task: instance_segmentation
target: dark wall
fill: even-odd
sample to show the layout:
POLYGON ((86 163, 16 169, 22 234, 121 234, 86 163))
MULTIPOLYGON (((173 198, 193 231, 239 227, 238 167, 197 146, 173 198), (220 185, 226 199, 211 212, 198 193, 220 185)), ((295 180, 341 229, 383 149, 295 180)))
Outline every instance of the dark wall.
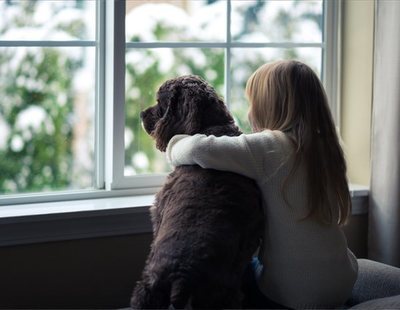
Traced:
MULTIPOLYGON (((129 306, 129 299, 136 281, 140 278, 151 240, 151 234, 138 234, 138 235, 78 240, 6 247, 0 248, 0 308, 7 308, 109 308, 121 308, 129 306)), ((367 214, 352 216, 348 224, 344 229, 348 240, 349 246, 358 257, 366 257, 367 249, 367 214)))
POLYGON ((349 248, 353 251, 357 258, 367 258, 368 252, 367 246, 368 236, 368 214, 360 214, 351 216, 348 223, 343 227, 348 243, 349 248))
POLYGON ((129 301, 135 282, 140 278, 151 240, 151 234, 138 235, 57 242, 0 248, 0 308, 119 308, 129 306, 129 301))

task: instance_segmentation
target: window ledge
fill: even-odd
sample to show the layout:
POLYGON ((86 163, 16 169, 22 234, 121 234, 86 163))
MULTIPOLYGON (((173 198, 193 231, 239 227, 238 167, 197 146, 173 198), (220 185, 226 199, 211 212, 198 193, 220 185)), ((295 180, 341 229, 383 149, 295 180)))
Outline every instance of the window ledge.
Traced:
MULTIPOLYGON (((151 233, 152 229, 149 213, 149 208, 154 200, 154 195, 144 195, 138 196, 118 197, 43 203, 0 206, 0 246, 5 246, 46 242, 98 237, 103 237, 134 234, 151 233)), ((350 185, 353 204, 353 215, 366 214, 368 210, 368 188, 363 186, 350 185)))
POLYGON ((350 184, 350 190, 352 202, 352 215, 359 215, 368 214, 368 210, 369 188, 366 186, 354 184, 350 184))
POLYGON ((149 207, 153 203, 154 195, 80 200, 71 201, 5 206, 0 207, 0 246, 14 245, 88 238, 113 236, 146 233, 150 233, 152 229, 149 213, 149 207))

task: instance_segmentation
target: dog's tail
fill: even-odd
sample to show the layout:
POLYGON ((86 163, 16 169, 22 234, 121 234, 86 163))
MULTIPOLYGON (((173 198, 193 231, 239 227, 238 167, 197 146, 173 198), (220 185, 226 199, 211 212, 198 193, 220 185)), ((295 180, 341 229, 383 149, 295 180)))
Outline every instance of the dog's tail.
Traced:
POLYGON ((190 302, 191 290, 187 282, 182 279, 177 279, 170 284, 169 290, 167 285, 155 285, 151 287, 147 287, 143 282, 139 281, 135 287, 131 301, 131 305, 132 309, 191 309, 190 302))
POLYGON ((191 287, 191 285, 183 278, 179 278, 174 281, 171 286, 170 301, 170 306, 171 308, 171 304, 173 308, 178 309, 191 309, 190 300, 192 292, 191 287))
POLYGON ((163 287, 159 285, 151 286, 152 287, 147 286, 143 281, 139 281, 136 286, 133 293, 131 300, 131 309, 164 309, 168 308, 169 302, 169 292, 163 287))

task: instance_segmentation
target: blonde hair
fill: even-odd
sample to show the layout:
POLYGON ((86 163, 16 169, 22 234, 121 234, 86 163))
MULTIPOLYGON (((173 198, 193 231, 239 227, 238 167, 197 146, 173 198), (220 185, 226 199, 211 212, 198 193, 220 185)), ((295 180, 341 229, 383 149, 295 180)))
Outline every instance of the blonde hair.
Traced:
MULTIPOLYGON (((246 94, 250 103, 249 118, 253 131, 261 131, 265 129, 284 131, 291 138, 295 145, 294 164, 288 179, 303 161, 307 172, 308 192, 309 213, 305 218, 314 217, 320 221, 329 224, 335 222, 341 224, 345 223, 351 211, 351 200, 346 177, 346 162, 339 141, 324 89, 320 80, 310 67, 298 61, 276 61, 278 62, 264 64, 253 73, 247 81, 246 94)), ((283 185, 283 194, 288 178, 283 185)))

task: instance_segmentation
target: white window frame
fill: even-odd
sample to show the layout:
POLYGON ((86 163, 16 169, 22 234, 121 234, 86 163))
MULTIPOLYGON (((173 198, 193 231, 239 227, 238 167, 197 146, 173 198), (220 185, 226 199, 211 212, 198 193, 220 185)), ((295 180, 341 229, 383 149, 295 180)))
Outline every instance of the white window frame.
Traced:
POLYGON ((96 40, 76 41, 0 41, 0 47, 9 46, 17 47, 30 46, 78 47, 87 46, 96 47, 96 103, 95 128, 96 132, 95 147, 95 180, 94 184, 97 189, 91 190, 57 191, 59 192, 7 195, 0 196, 0 205, 7 205, 88 199, 153 194, 160 188, 165 180, 166 174, 124 176, 125 155, 124 141, 125 119, 125 54, 126 48, 183 48, 187 47, 210 48, 225 48, 225 98, 229 106, 230 100, 231 77, 230 79, 231 48, 240 47, 262 48, 269 47, 278 48, 317 47, 322 49, 322 80, 325 86, 335 120, 339 126, 339 85, 338 80, 340 72, 340 28, 341 0, 335 1, 323 0, 323 16, 324 30, 322 43, 299 43, 285 42, 263 43, 248 43, 232 42, 230 35, 231 9, 231 0, 227 0, 227 35, 226 42, 126 42, 125 33, 125 0, 97 0, 97 23, 96 40))
MULTIPOLYGON (((337 31, 340 1, 323 1, 323 17, 324 31, 321 43, 274 42, 270 43, 255 43, 235 42, 231 41, 231 0, 226 0, 227 10, 226 42, 217 43, 213 42, 125 42, 125 1, 116 0, 108 2, 109 8, 107 12, 113 11, 114 21, 107 20, 106 24, 114 29, 114 57, 108 60, 109 64, 113 59, 114 67, 106 76, 110 77, 114 76, 114 81, 118 80, 118 85, 114 84, 114 90, 109 90, 109 94, 113 93, 114 97, 105 97, 114 102, 113 111, 108 111, 106 115, 113 119, 109 121, 114 123, 114 135, 107 138, 113 143, 109 144, 113 160, 107 161, 114 166, 107 168, 106 189, 137 188, 159 188, 164 181, 165 175, 154 174, 150 175, 124 176, 124 167, 125 163, 123 137, 125 122, 124 106, 125 102, 125 49, 136 48, 225 48, 225 96, 228 107, 230 103, 231 73, 231 48, 298 48, 311 47, 322 48, 322 80, 325 85, 335 120, 337 120, 337 102, 336 90, 338 85, 337 81, 338 63, 336 58, 338 51, 338 42, 337 35, 341 32, 337 31)), ((112 53, 106 52, 110 57, 112 53)), ((106 85, 111 86, 111 81, 106 85)))

